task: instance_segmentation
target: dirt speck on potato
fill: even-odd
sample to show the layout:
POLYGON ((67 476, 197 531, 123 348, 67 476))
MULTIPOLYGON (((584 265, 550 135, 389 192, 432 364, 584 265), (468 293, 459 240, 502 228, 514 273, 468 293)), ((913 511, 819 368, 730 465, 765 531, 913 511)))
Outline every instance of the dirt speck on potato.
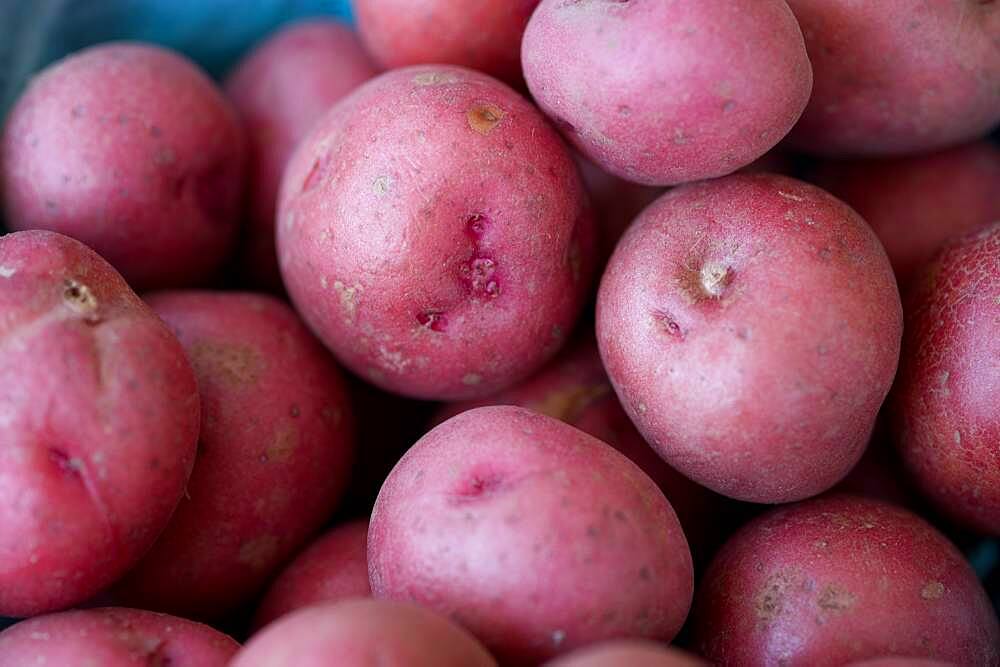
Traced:
POLYGON ((67 306, 76 312, 86 316, 89 318, 95 316, 99 303, 96 297, 88 286, 73 279, 68 279, 64 281, 63 299, 67 306))
POLYGON ((926 600, 936 600, 941 598, 945 591, 945 587, 941 582, 935 581, 930 581, 925 585, 921 591, 921 597, 926 600))
POLYGON ((487 103, 474 105, 467 113, 467 117, 469 125, 473 130, 483 135, 489 135, 505 116, 505 112, 499 107, 493 104, 487 103))
POLYGON ((190 360, 199 377, 216 377, 231 386, 243 386, 255 384, 264 368, 264 362, 257 350, 248 345, 228 344, 205 340, 194 343, 190 350, 190 360))

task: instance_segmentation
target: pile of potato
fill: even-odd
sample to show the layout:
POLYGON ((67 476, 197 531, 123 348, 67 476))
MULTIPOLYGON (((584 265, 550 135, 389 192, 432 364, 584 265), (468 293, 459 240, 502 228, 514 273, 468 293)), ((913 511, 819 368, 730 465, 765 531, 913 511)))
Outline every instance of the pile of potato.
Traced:
POLYGON ((244 58, 220 87, 184 56, 147 43, 104 43, 76 53, 38 73, 5 119, 0 144, 0 195, 9 234, 0 238, 0 615, 26 619, 0 633, 0 666, 464 667, 547 664, 562 667, 739 665, 994 666, 1000 664, 998 615, 959 545, 1000 534, 1000 149, 986 138, 1000 122, 1000 1, 970 0, 355 0, 359 31, 322 19, 284 27, 244 58))

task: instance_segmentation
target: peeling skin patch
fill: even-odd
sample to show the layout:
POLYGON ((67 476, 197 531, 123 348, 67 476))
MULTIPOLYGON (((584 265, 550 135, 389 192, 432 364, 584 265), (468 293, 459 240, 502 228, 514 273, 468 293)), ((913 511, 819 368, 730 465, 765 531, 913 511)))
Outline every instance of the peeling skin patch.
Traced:
POLYGON ((779 190, 778 195, 786 199, 797 202, 801 202, 805 201, 804 198, 794 194, 779 190))
POLYGON ((561 390, 548 393, 543 400, 533 403, 526 407, 556 419, 572 424, 594 401, 607 395, 612 391, 608 384, 592 384, 572 386, 561 390))
POLYGON ((843 611, 849 608, 855 603, 856 597, 848 591, 832 586, 826 586, 821 592, 817 599, 817 605, 822 609, 828 611, 843 611))
POLYGON ((450 84, 458 82, 459 78, 450 73, 442 72, 424 72, 416 75, 412 80, 415 85, 424 87, 450 84))
POLYGON ((263 568, 270 564, 278 548, 278 539, 272 535, 264 535, 243 543, 240 548, 238 556, 238 561, 257 569, 263 568))
POLYGON ((232 344, 206 340, 195 342, 191 349, 190 359, 198 377, 215 379, 232 386, 252 385, 256 383, 264 368, 264 362, 258 351, 249 345, 232 344))
POLYGON ((298 435, 297 430, 293 425, 287 424, 282 424, 276 431, 274 439, 270 446, 267 448, 266 453, 268 460, 280 463, 285 463, 290 460, 298 445, 298 435))
POLYGON ((935 581, 931 581, 926 584, 921 591, 921 597, 925 600, 936 600, 941 598, 945 591, 945 587, 941 582, 935 581))
POLYGON ((467 113, 467 118, 470 128, 482 135, 487 135, 498 125, 505 115, 505 112, 499 107, 493 104, 487 103, 474 105, 467 113))
POLYGON ((353 323, 356 317, 357 299, 361 289, 360 285, 349 287, 340 281, 335 281, 333 286, 339 297, 340 303, 345 316, 345 320, 349 323, 353 323))
POLYGON ((390 180, 388 176, 382 176, 375 179, 373 183, 373 187, 375 192, 380 195, 384 195, 389 191, 390 185, 390 180))
POLYGON ((77 313, 82 315, 89 320, 93 320, 97 318, 97 312, 99 304, 96 297, 87 285, 72 279, 66 279, 63 284, 63 300, 66 305, 77 313))
POLYGON ((17 269, 10 267, 0 265, 0 277, 5 278, 9 278, 13 276, 17 273, 17 269))

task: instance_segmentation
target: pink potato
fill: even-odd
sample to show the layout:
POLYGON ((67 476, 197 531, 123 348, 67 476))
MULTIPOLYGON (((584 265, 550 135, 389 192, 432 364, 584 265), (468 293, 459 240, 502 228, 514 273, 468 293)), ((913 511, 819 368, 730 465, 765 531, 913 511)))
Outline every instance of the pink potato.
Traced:
POLYGON ((202 425, 199 455, 188 488, 171 522, 152 550, 114 589, 112 600, 200 619, 215 619, 258 594, 270 578, 327 520, 346 486, 353 453, 352 420, 344 383, 331 358, 285 303, 264 295, 189 291, 159 293, 148 297, 148 302, 177 334, 195 370, 202 398, 202 425))
POLYGON ((708 663, 697 657, 679 650, 648 641, 628 640, 620 640, 600 644, 579 650, 546 664, 546 667, 707 667, 708 663))
POLYGON ((362 37, 373 56, 387 68, 434 63, 457 65, 481 71, 516 85, 522 79, 520 54, 522 35, 538 0, 391 0, 353 0, 352 4, 362 37))
POLYGON ((0 450, 0 616, 29 616, 57 610, 82 602, 117 579, 147 551, 167 523, 182 494, 194 463, 199 426, 199 401, 194 374, 178 341, 109 264, 81 243, 51 231, 23 231, 0 237, 0 428, 3 434, 0 450))
POLYGON ((767 503, 787 502, 819 494, 843 478, 861 456, 898 365, 902 318, 899 294, 885 253, 871 229, 849 207, 815 187, 782 176, 740 175, 674 189, 646 210, 623 237, 605 272, 597 302, 597 335, 603 361, 622 404, 648 442, 678 471, 719 493, 742 500, 767 503))
POLYGON ((523 72, 534 99, 583 153, 605 170, 628 180, 649 185, 668 185, 729 174, 755 161, 780 141, 794 125, 808 102, 813 77, 800 28, 784 0, 699 0, 695 2, 665 2, 661 0, 542 0, 527 26, 522 47, 523 72))
POLYGON ((533 373, 560 348, 586 298, 594 265, 594 228, 579 175, 564 145, 533 106, 506 86, 482 74, 456 67, 429 66, 393 70, 362 86, 327 114, 296 152, 286 172, 279 206, 278 255, 287 289, 302 316, 347 367, 383 388, 412 397, 453 400, 489 395, 533 373))
POLYGON ((954 663, 922 658, 890 657, 886 657, 850 663, 847 667, 959 667, 954 663))
POLYGON ((925 495, 947 516, 979 531, 1000 536, 1000 411, 998 405, 1000 390, 1000 221, 948 244, 926 270, 907 303, 907 322, 900 372, 890 400, 893 435, 904 462, 925 495))
POLYGON ((332 105, 362 83, 375 75, 377 70, 352 29, 338 21, 314 19, 282 29, 251 52, 227 78, 225 90, 243 121, 250 139, 249 174, 250 198, 249 225, 240 261, 242 273, 253 283, 272 289, 281 289, 281 279, 275 249, 275 209, 283 171, 295 148, 312 127, 332 105))
POLYGON ((655 484, 622 454, 589 435, 552 418, 519 407, 499 406, 468 410, 432 430, 406 453, 383 485, 372 514, 368 542, 369 573, 374 597, 415 602, 447 615, 475 634, 505 664, 533 664, 601 640, 628 637, 670 640, 680 628, 688 612, 693 585, 692 559, 675 513, 655 484))
POLYGON ((966 665, 994 666, 1000 661, 1000 630, 988 597, 962 554, 943 536, 915 514, 881 501, 834 495, 772 510, 744 527, 719 553, 700 585, 695 606, 693 628, 695 647, 713 663, 728 665, 840 666, 857 660, 896 655, 923 657, 966 665))
POLYGON ((829 162, 821 165, 811 179, 853 207, 872 227, 884 246, 904 292, 918 272, 947 240, 1000 219, 1000 148, 988 142, 980 142, 933 154, 908 157, 829 162))
POLYGON ((496 662, 471 635, 445 618, 420 607, 400 603, 370 600, 349 600, 304 608, 280 619, 254 636, 232 662, 229 667, 497 667, 496 662))
POLYGON ((722 522, 715 516, 724 510, 724 499, 705 488, 691 481, 669 466, 645 441, 635 428, 622 408, 606 375, 595 343, 589 338, 568 348, 545 369, 526 381, 485 399, 445 405, 435 416, 435 424, 473 408, 494 405, 513 405, 523 407, 569 424, 612 446, 631 460, 658 485, 677 514, 696 561, 722 539, 717 536, 722 522))
POLYGON ((137 289, 195 284, 210 277, 225 259, 236 236, 243 186, 245 138, 236 115, 214 83, 185 57, 153 45, 111 42, 80 51, 53 65, 36 77, 12 110, 0 142, 0 182, 8 225, 13 229, 49 229, 77 238, 104 256, 137 289))
POLYGON ((19 623, 0 633, 0 667, 25 667, 29 665, 45 665, 68 667, 225 667, 240 645, 227 635, 199 623, 163 614, 127 608, 98 608, 85 610, 76 610, 36 617, 19 623))
POLYGON ((807 109, 789 137, 789 143, 798 149, 822 155, 879 155, 920 153, 940 149, 985 136, 1000 120, 1000 4, 992 0, 879 0, 871 3, 854 0, 787 0, 802 28, 814 73, 814 87, 807 109))
POLYGON ((368 575, 366 550, 368 521, 354 521, 334 529, 314 542, 291 562, 272 584, 258 607, 254 622, 255 627, 260 628, 287 614, 300 608, 324 602, 333 602, 349 598, 367 597, 371 592, 368 575))

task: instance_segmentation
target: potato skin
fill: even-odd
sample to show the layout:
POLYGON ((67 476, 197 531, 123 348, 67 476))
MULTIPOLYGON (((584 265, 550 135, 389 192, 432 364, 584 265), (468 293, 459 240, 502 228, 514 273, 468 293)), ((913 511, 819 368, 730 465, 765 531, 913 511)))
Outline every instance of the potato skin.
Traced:
POLYGON ((452 0, 354 0, 352 4, 364 42, 373 56, 387 68, 434 63, 458 65, 481 71, 516 85, 521 81, 521 39, 528 21, 539 0, 474 0, 470 2, 456 2, 452 0))
POLYGON ((254 628, 260 628, 297 609, 323 602, 333 602, 345 599, 366 597, 371 595, 367 564, 367 541, 368 521, 360 520, 339 526, 317 539, 288 565, 271 585, 259 606, 254 621, 254 628))
POLYGON ((948 240, 1000 219, 1000 148, 988 142, 978 142, 932 154, 906 157, 825 162, 812 176, 811 180, 852 206, 871 226, 884 245, 902 290, 906 290, 919 271, 948 240))
POLYGON ((169 526, 150 552, 114 589, 114 600, 198 619, 215 619, 256 595, 280 566, 317 531, 332 512, 345 487, 353 457, 352 418, 344 383, 333 361, 286 304, 270 297, 255 294, 187 291, 149 295, 148 302, 176 333, 194 367, 202 397, 202 424, 199 455, 186 492, 169 526))
POLYGON ((129 608, 97 608, 84 610, 75 610, 27 619, 0 633, 0 667, 23 667, 27 665, 57 665, 65 667, 130 667, 135 665, 194 667, 225 667, 240 645, 227 635, 199 623, 163 614, 129 608))
POLYGON ((847 667, 958 667, 955 663, 921 658, 895 657, 887 657, 850 663, 847 667))
POLYGON ((595 438, 554 419, 514 406, 494 406, 469 410, 436 427, 409 450, 384 483, 371 518, 368 547, 369 577, 375 597, 415 602, 449 616, 471 631, 505 664, 533 664, 597 641, 622 637, 672 639, 686 618, 693 584, 691 555, 675 513, 654 483, 624 456, 595 438))
POLYGON ((241 273, 253 284, 275 290, 282 288, 275 248, 275 213, 281 178, 285 167, 295 148, 312 127, 333 104, 378 72, 354 31, 349 26, 334 20, 313 19, 294 24, 277 32, 247 55, 225 81, 225 91, 241 117, 249 138, 249 226, 240 259, 241 273))
POLYGON ((1000 221, 977 232, 950 242, 927 268, 907 303, 907 323, 900 371, 890 401, 893 436, 904 461, 920 489, 946 515, 981 532, 1000 536, 1000 471, 996 464, 1000 441, 1000 413, 997 408, 1000 391, 1000 280, 1000 221))
POLYGON ((602 358, 624 408, 646 439, 677 471, 718 492, 741 500, 769 503, 787 502, 815 495, 837 483, 860 458, 897 367, 902 321, 900 299, 886 254, 870 229, 849 207, 817 188, 786 177, 767 175, 739 175, 674 189, 648 208, 624 235, 604 274, 597 302, 597 335, 602 358))
POLYGON ((813 94, 801 119, 789 136, 789 145, 806 152, 832 156, 910 154, 937 150, 985 136, 1000 120, 1000 45, 995 38, 1000 31, 1000 5, 989 0, 881 0, 877 2, 857 2, 853 0, 786 0, 802 27, 814 74, 813 94))
POLYGON ((135 43, 108 43, 77 52, 40 73, 12 109, 0 142, 0 180, 6 220, 11 229, 48 229, 74 237, 89 245, 115 266, 136 289, 190 285, 205 280, 220 266, 235 239, 243 189, 245 138, 234 111, 212 81, 185 57, 160 47, 135 43))
POLYGON ((110 265, 82 243, 56 233, 36 230, 13 233, 0 238, 0 427, 3 433, 0 467, 0 616, 27 616, 62 609, 83 601, 114 581, 149 548, 168 521, 184 489, 194 461, 199 427, 199 401, 194 374, 177 340, 110 265))
POLYGON ((500 82, 470 70, 442 65, 391 70, 362 86, 328 113, 294 154, 285 175, 279 207, 278 256, 288 292, 302 316, 347 367, 383 388, 412 397, 451 400, 488 395, 533 373, 558 350, 583 304, 594 265, 594 228, 580 178, 565 146, 533 106, 500 82))
POLYGON ((579 650, 545 664, 547 667, 706 667, 710 664, 695 656, 657 643, 634 640, 620 640, 600 644, 579 650))
POLYGON ((470 634, 445 618, 421 607, 395 602, 368 600, 348 600, 304 608, 280 619, 253 636, 229 667, 271 667, 279 664, 300 667, 496 667, 496 662, 470 634))
POLYGON ((527 26, 522 47, 524 75, 534 99, 582 152, 605 170, 628 180, 649 185, 669 185, 732 173, 758 159, 787 134, 806 106, 812 85, 812 72, 799 26, 784 0, 701 0, 693 2, 574 0, 542 0, 527 26))
POLYGON ((836 494, 773 510, 742 528, 719 553, 700 586, 695 605, 693 627, 695 644, 700 653, 716 664, 832 666, 885 655, 910 655, 954 662, 961 665, 997 665, 1000 640, 996 615, 983 589, 964 557, 948 540, 916 515, 888 503, 836 494))

